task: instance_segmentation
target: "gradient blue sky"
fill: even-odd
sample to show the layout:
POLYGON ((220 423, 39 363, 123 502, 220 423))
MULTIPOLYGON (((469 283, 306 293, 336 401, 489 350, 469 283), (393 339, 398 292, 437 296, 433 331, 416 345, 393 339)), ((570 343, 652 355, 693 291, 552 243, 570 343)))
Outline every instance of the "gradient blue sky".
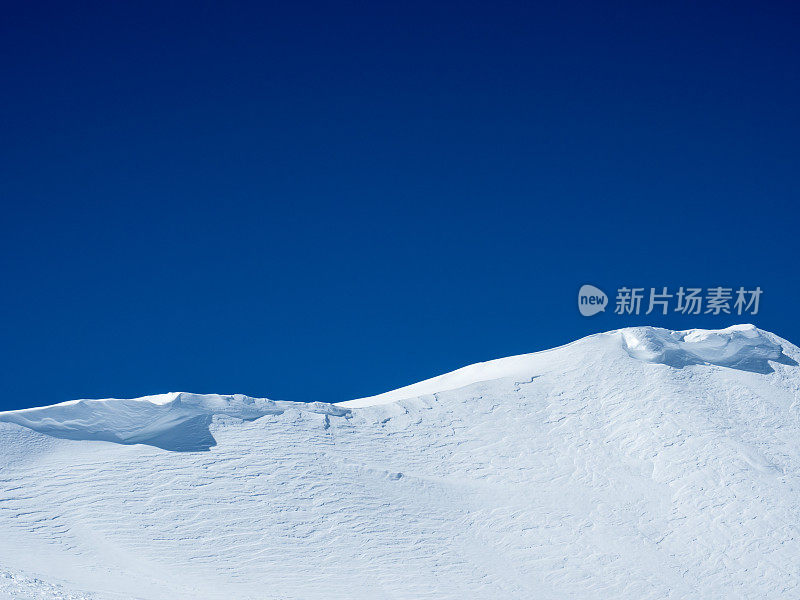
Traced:
POLYGON ((721 327, 748 320, 798 343, 798 193, 800 189, 800 4, 794 3, 459 3, 94 3, 88 4, 2 3, 0 125, 0 255, 2 259, 0 408, 10 409, 83 397, 128 397, 167 391, 242 393, 279 399, 333 401, 374 394, 486 359, 545 349, 594 332, 647 322, 672 328, 721 327), (575 293, 584 282, 612 291, 621 286, 760 286, 765 289, 758 317, 578 315, 575 293))

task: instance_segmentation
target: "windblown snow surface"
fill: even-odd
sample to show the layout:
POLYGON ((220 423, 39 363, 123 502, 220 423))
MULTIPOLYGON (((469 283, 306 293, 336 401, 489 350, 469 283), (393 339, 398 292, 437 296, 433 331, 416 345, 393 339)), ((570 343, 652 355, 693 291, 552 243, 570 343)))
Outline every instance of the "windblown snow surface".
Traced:
POLYGON ((130 400, 86 400, 0 414, 0 598, 129 600, 280 599, 780 599, 800 597, 800 349, 749 325, 720 330, 675 332, 653 328, 633 328, 595 335, 553 350, 477 364, 394 392, 338 404, 281 402, 244 397, 175 393, 130 400))

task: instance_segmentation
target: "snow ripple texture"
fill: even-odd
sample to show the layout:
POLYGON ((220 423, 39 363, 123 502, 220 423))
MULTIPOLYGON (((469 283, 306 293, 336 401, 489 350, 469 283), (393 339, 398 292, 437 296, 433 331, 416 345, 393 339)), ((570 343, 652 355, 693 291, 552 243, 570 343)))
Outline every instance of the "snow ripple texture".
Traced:
POLYGON ((595 335, 553 350, 478 364, 389 393, 338 404, 282 402, 247 397, 175 393, 132 400, 88 400, 0 414, 0 600, 297 599, 784 599, 800 598, 800 350, 784 340, 748 325, 723 330, 676 332, 653 328, 635 328, 595 335))

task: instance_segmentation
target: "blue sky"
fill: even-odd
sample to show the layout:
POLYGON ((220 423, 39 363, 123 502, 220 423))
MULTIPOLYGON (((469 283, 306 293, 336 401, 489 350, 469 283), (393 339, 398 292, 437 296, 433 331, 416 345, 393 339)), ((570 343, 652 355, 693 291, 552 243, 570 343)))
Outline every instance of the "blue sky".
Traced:
POLYGON ((87 397, 129 397, 168 391, 242 393, 279 399, 336 401, 377 393, 486 359, 545 349, 594 332, 645 323, 675 328, 720 327, 747 320, 798 343, 797 202, 800 185, 800 40, 796 34, 800 5, 787 3, 557 3, 196 3, 164 3, 70 5, 4 4, 0 30, 2 93, 0 161, 2 292, 0 408, 9 409, 87 397), (619 286, 760 286, 764 291, 756 316, 578 314, 576 294, 582 283, 592 283, 613 294, 619 286))

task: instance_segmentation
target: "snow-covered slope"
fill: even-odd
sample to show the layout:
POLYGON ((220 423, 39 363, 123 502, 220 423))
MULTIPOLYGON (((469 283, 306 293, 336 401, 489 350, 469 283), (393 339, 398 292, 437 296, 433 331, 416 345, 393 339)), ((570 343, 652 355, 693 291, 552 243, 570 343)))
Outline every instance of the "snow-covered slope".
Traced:
POLYGON ((320 599, 741 598, 800 598, 800 349, 779 338, 748 325, 724 330, 677 332, 640 327, 595 335, 554 350, 478 364, 386 394, 332 405, 279 402, 245 397, 176 393, 131 400, 87 400, 0 414, 0 599, 320 599))

